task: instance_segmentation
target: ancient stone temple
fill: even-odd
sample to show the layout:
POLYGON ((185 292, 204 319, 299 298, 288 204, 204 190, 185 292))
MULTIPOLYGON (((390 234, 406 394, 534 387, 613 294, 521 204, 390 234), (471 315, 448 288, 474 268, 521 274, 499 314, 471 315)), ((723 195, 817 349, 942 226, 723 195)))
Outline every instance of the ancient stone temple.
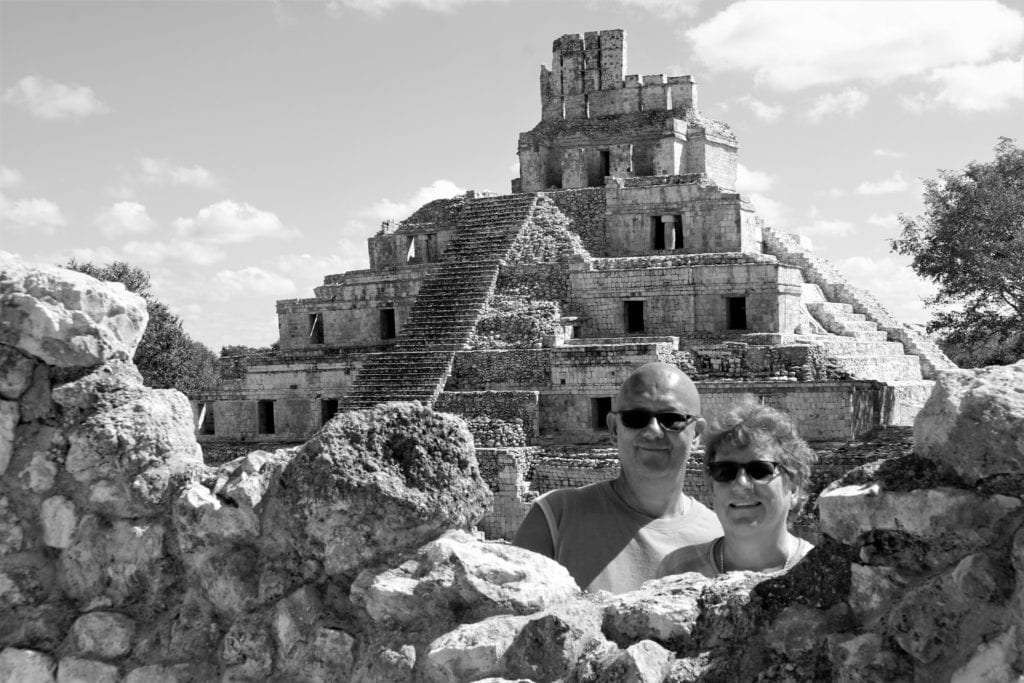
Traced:
MULTIPOLYGON (((735 189, 738 142, 728 125, 700 114, 694 77, 626 74, 625 32, 613 30, 562 36, 554 42, 551 67, 540 67, 541 122, 519 136, 520 175, 506 195, 475 192, 427 203, 402 222, 387 222, 368 240, 370 269, 327 275, 312 298, 278 301, 279 349, 274 355, 248 358, 231 367, 218 391, 194 403, 201 443, 209 450, 228 443, 294 443, 307 439, 340 410, 411 399, 465 417, 475 438, 479 462, 495 497, 494 509, 481 525, 491 535, 506 536, 516 528, 531 493, 612 476, 616 465, 604 425, 613 394, 630 370, 653 359, 675 363, 697 380, 709 416, 746 394, 789 412, 810 441, 848 441, 882 424, 909 424, 927 397, 937 371, 953 366, 927 339, 895 320, 871 295, 850 285, 834 267, 812 253, 806 239, 774 230, 735 189)), ((702 476, 687 479, 699 496, 702 476)))

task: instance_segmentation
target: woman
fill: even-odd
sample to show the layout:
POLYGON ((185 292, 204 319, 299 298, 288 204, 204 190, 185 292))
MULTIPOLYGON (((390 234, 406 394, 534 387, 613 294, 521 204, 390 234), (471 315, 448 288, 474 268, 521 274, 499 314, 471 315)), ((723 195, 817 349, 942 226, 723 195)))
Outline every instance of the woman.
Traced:
POLYGON ((798 435, 792 420, 786 414, 766 406, 746 402, 734 408, 705 432, 705 461, 712 490, 715 511, 723 528, 724 536, 703 544, 677 549, 664 559, 659 569, 659 576, 697 571, 710 578, 729 571, 748 571, 771 572, 789 569, 807 554, 813 545, 789 532, 787 523, 790 513, 799 509, 816 455, 798 435))

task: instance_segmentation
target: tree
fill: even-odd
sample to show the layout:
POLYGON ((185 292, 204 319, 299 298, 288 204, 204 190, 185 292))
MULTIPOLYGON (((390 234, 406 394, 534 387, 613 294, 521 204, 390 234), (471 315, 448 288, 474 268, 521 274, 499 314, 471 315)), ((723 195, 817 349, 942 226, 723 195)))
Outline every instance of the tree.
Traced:
POLYGON ((892 251, 913 257, 912 267, 917 274, 938 284, 938 294, 927 302, 934 312, 927 330, 938 333, 942 347, 957 364, 967 367, 991 364, 1008 364, 1024 357, 1024 149, 1017 147, 1012 139, 1001 137, 995 148, 995 159, 987 163, 971 162, 963 171, 940 170, 938 179, 926 180, 924 195, 925 213, 919 217, 898 216, 902 226, 901 237, 891 241, 892 251))
POLYGON ((215 387, 218 378, 217 357, 208 347, 194 340, 184 331, 180 318, 172 313, 167 306, 153 297, 149 273, 120 260, 101 266, 70 259, 64 267, 84 273, 101 280, 121 282, 129 290, 143 297, 146 301, 149 322, 133 358, 147 386, 155 388, 175 388, 190 397, 215 387))

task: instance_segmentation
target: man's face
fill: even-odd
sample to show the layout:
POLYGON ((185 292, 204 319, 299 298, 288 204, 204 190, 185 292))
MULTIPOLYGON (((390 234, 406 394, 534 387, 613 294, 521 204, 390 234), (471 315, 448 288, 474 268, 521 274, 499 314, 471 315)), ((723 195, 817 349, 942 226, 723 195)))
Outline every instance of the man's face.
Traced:
POLYGON ((621 412, 632 410, 644 410, 654 414, 667 412, 695 416, 699 411, 692 385, 687 386, 678 376, 666 373, 659 373, 653 377, 624 388, 618 397, 617 414, 609 415, 609 429, 612 441, 617 446, 622 470, 629 481, 638 483, 644 480, 676 479, 682 475, 694 440, 704 426, 703 419, 692 420, 682 431, 674 431, 664 428, 657 419, 650 419, 643 427, 630 427, 623 423, 621 412))

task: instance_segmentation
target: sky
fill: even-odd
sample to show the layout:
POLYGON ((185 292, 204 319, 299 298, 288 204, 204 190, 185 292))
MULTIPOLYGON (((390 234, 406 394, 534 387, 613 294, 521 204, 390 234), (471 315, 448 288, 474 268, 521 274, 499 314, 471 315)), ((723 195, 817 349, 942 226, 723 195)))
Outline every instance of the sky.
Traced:
POLYGON ((868 289, 904 322, 925 322, 929 316, 921 300, 935 292, 888 245, 900 232, 897 216, 921 213, 922 179, 991 159, 1000 135, 1024 141, 1024 3, 990 0, 545 0, 94 1, 0 0, 0 249, 43 263, 127 261, 150 272, 155 295, 181 317, 186 332, 215 351, 230 343, 264 347, 277 339, 275 300, 310 297, 325 275, 369 267, 366 241, 386 218, 403 219, 424 202, 472 189, 507 193, 517 172, 516 139, 540 120, 538 70, 551 62, 551 42, 565 34, 621 27, 627 34, 627 74, 693 75, 701 113, 729 123, 739 140, 739 188, 771 226, 810 237, 817 254, 831 260, 852 283, 868 289))

